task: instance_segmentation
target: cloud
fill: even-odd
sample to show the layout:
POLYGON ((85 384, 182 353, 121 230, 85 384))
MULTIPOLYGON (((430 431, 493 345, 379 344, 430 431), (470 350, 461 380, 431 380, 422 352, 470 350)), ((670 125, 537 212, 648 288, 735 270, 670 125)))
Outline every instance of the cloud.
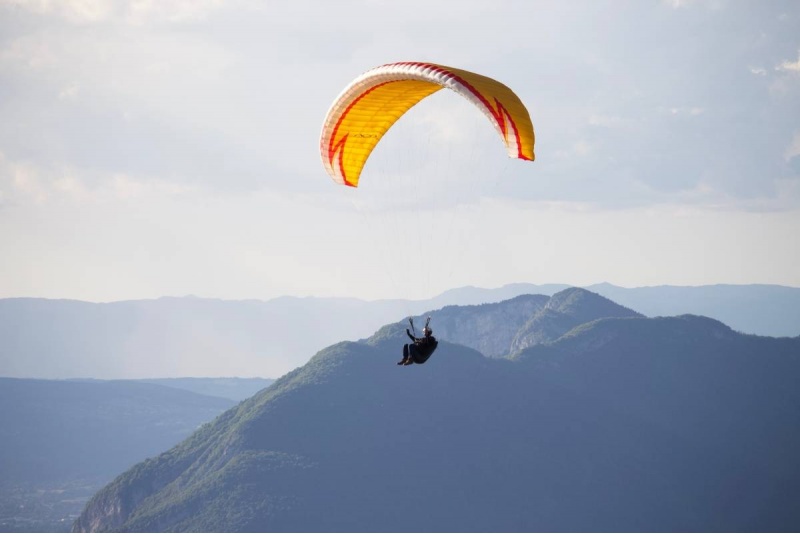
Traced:
MULTIPOLYGON (((18 201, 23 198, 36 205, 40 205, 45 203, 48 196, 46 186, 42 184, 39 175, 31 165, 23 164, 8 164, 4 170, 3 174, 6 174, 6 179, 0 182, 4 191, 8 192, 3 196, 8 196, 12 204, 23 203, 18 201)), ((0 180, 2 180, 2 175, 0 175, 0 180)))
POLYGON ((793 62, 789 60, 784 61, 779 65, 775 67, 775 70, 783 72, 798 73, 800 74, 800 51, 798 51, 798 60, 793 62))
POLYGON ((193 193, 199 190, 197 187, 193 187, 155 180, 143 180, 120 173, 113 175, 103 191, 104 194, 117 199, 140 199, 155 196, 178 196, 193 193))
POLYGON ((23 161, 11 161, 0 151, 0 206, 41 206, 56 203, 91 204, 102 204, 122 200, 146 200, 156 198, 181 196, 201 191, 198 187, 182 185, 144 177, 137 177, 121 173, 105 174, 73 168, 65 165, 53 166, 45 166, 23 161))
POLYGON ((793 94, 796 83, 800 77, 800 51, 798 51, 798 57, 797 61, 785 60, 774 67, 775 75, 769 89, 771 95, 777 97, 782 97, 784 98, 793 94))
POLYGON ((725 0, 662 0, 662 4, 663 4, 674 9, 686 8, 693 5, 703 4, 708 8, 712 10, 719 10, 724 8, 726 3, 725 0))
MULTIPOLYGON (((10 160, 34 162, 43 168, 59 166, 97 171, 89 176, 119 173, 131 176, 149 176, 184 184, 215 183, 222 189, 257 188, 280 179, 275 160, 292 161, 285 148, 265 151, 266 139, 277 134, 275 124, 289 124, 279 113, 269 117, 265 108, 274 101, 264 97, 269 78, 240 66, 241 58, 213 40, 204 40, 195 34, 175 36, 175 32, 135 28, 118 31, 113 27, 65 28, 63 22, 57 30, 39 29, 0 44, 0 123, 0 147, 10 160)), ((289 146, 294 136, 279 135, 277 140, 289 146)), ((287 97, 276 105, 286 108, 285 102, 300 105, 287 97)), ((289 92, 298 90, 285 84, 289 92)))
POLYGON ((125 1, 109 0, 0 0, 0 6, 10 6, 26 10, 36 15, 60 18, 74 24, 85 25, 112 22, 119 22, 132 25, 191 22, 207 18, 211 12, 223 6, 222 0, 129 0, 125 1))
POLYGON ((102 21, 107 19, 113 10, 113 2, 109 0, 0 0, 0 6, 10 6, 27 10, 38 15, 60 17, 74 23, 93 23, 102 21))
POLYGON ((578 156, 585 156, 589 155, 592 151, 592 145, 585 141, 580 139, 573 147, 573 153, 578 156))
POLYGON ((577 139, 569 146, 555 151, 552 155, 553 159, 562 160, 573 163, 578 160, 585 159, 593 153, 596 147, 591 143, 585 139, 577 139))
POLYGON ((55 66, 58 60, 58 56, 53 50, 53 48, 48 41, 42 38, 26 36, 17 39, 13 41, 0 51, 0 67, 7 66, 12 66, 33 71, 46 69, 55 66))
MULTIPOLYGON (((630 20, 653 16, 634 26, 623 16, 608 29, 586 32, 552 24, 578 14, 582 24, 593 27, 595 3, 574 7, 536 6, 518 1, 490 11, 476 1, 458 9, 432 5, 420 21, 413 6, 372 1, 335 4, 322 2, 267 3, 196 1, 65 2, 20 2, 26 22, 8 37, 0 54, 15 64, 0 66, 17 98, 0 101, 0 145, 11 159, 34 162, 44 169, 79 168, 81 181, 95 191, 98 182, 122 175, 137 183, 169 182, 237 193, 265 188, 308 192, 327 185, 315 144, 321 119, 337 92, 360 71, 391 58, 424 57, 490 74, 513 87, 530 108, 537 130, 537 162, 520 169, 513 195, 614 203, 634 178, 651 182, 655 188, 630 202, 650 203, 659 195, 690 187, 707 173, 718 189, 747 195, 764 186, 763 173, 774 173, 766 154, 754 154, 735 125, 724 122, 723 109, 740 109, 739 121, 763 130, 758 138, 774 135, 780 151, 768 155, 782 167, 781 151, 787 138, 770 113, 770 99, 756 100, 744 78, 764 95, 755 75, 790 80, 795 77, 771 70, 782 57, 771 50, 743 61, 731 45, 744 37, 713 33, 720 44, 710 70, 705 47, 679 43, 653 51, 645 35, 664 25, 652 38, 667 38, 701 10, 685 10, 664 19, 664 8, 637 7, 630 20), (634 28, 642 47, 635 50, 613 38, 634 28), (441 42, 430 29, 447 21, 448 40, 441 42), (106 16, 105 23, 77 27, 68 17, 89 21, 106 16), (487 31, 478 36, 466 22, 478 17, 487 31), (176 31, 172 24, 197 23, 191 31, 176 31), (506 38, 524 29, 537 39, 506 38), (587 43, 598 43, 587 61, 587 43), (551 54, 530 53, 545 46, 551 54)), ((400 154, 394 165, 407 175, 437 175, 439 161, 450 162, 442 174, 460 180, 494 174, 494 153, 504 156, 486 119, 451 94, 441 93, 435 109, 421 104, 382 141, 369 163, 374 172, 384 154, 400 154)), ((710 6, 683 0, 662 3, 674 8, 710 6)))
POLYGON ((61 100, 65 100, 72 99, 76 98, 78 94, 80 89, 80 85, 76 82, 72 82, 66 86, 59 92, 58 97, 61 100))
POLYGON ((669 109, 669 113, 674 116, 691 116, 693 117, 698 116, 704 113, 705 109, 701 107, 673 107, 669 109))
POLYGON ((138 0, 129 3, 126 13, 126 20, 133 24, 140 24, 158 21, 175 23, 188 22, 206 19, 212 12, 224 6, 222 0, 138 0))
POLYGON ((592 114, 588 120, 588 125, 612 129, 630 127, 633 123, 633 121, 614 115, 592 114))

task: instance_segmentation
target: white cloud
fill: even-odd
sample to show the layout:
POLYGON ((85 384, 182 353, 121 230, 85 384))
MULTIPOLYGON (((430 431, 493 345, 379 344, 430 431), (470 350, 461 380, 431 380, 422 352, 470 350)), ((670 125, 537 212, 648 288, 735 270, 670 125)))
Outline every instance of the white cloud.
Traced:
POLYGON ((749 70, 752 74, 761 76, 765 76, 767 71, 763 68, 757 67, 750 67, 749 70))
POLYGON ((593 145, 583 139, 579 139, 571 145, 568 149, 558 150, 553 153, 553 157, 557 159, 562 159, 571 160, 577 157, 585 157, 589 155, 593 152, 593 145))
POLYGON ((588 120, 588 124, 592 126, 598 126, 608 128, 617 128, 624 127, 629 121, 618 116, 591 114, 588 120))
POLYGON ((7 166, 8 177, 7 186, 9 190, 9 196, 16 205, 18 200, 23 199, 35 205, 42 205, 48 200, 48 194, 46 185, 42 184, 39 174, 33 166, 26 164, 11 164, 7 166))
POLYGON ((110 0, 0 0, 0 6, 5 5, 25 9, 37 15, 58 17, 75 24, 95 24, 113 21, 136 25, 159 23, 180 23, 206 19, 210 13, 224 5, 223 0, 128 0, 124 1, 110 0))
POLYGON ((577 142, 573 147, 573 151, 576 155, 581 156, 586 156, 592 152, 592 146, 587 142, 583 140, 577 142))
POLYGON ((147 181, 135 178, 123 173, 116 173, 111 178, 109 184, 100 192, 103 195, 118 199, 140 199, 149 197, 178 196, 198 191, 198 187, 194 187, 153 180, 147 181))
POLYGON ((668 109, 668 113, 673 116, 699 116, 705 112, 705 108, 695 106, 691 107, 673 107, 668 109))
POLYGON ((798 53, 798 60, 793 62, 789 60, 783 62, 774 69, 778 71, 796 73, 800 73, 800 50, 798 53))
POLYGON ((674 9, 686 8, 690 6, 699 5, 703 5, 708 9, 715 11, 723 10, 726 6, 727 0, 662 0, 662 4, 666 5, 674 9))
POLYGON ((114 3, 110 0, 0 0, 0 5, 8 5, 18 8, 22 8, 39 15, 55 15, 74 23, 93 23, 102 21, 108 18, 113 9, 114 3))
POLYGON ((57 56, 54 52, 48 41, 40 36, 33 36, 29 35, 17 39, 13 41, 0 51, 0 66, 9 65, 34 70, 42 70, 46 68, 54 66, 57 62, 57 56))
POLYGON ((168 22, 175 23, 188 22, 206 19, 210 13, 224 5, 223 0, 133 0, 128 4, 125 17, 126 21, 132 24, 142 24, 156 22, 168 22))
POLYGON ((59 92, 58 97, 60 100, 72 99, 76 98, 78 94, 80 89, 80 85, 76 82, 72 82, 66 86, 59 92))
POLYGON ((11 161, 0 151, 0 191, 3 195, 5 205, 21 206, 46 204, 51 197, 54 190, 70 189, 70 185, 60 181, 57 175, 48 180, 47 175, 41 168, 31 163, 25 162, 11 161))
POLYGON ((140 200, 187 195, 199 191, 199 187, 194 187, 120 173, 108 175, 99 175, 95 172, 77 169, 66 166, 52 167, 41 166, 28 162, 13 162, 0 153, 0 191, 5 205, 26 206, 30 205, 41 206, 49 204, 66 202, 74 204, 105 204, 121 200, 140 200))
POLYGON ((154 115, 162 123, 185 129, 201 128, 209 132, 225 128, 234 133, 241 131, 240 125, 229 125, 238 118, 247 118, 248 105, 257 89, 241 85, 235 89, 243 98, 232 98, 234 81, 228 76, 230 66, 238 59, 223 48, 195 35, 177 36, 167 31, 154 31, 143 38, 140 34, 142 30, 118 31, 110 27, 103 26, 95 31, 74 32, 64 31, 38 31, 19 37, 0 50, 0 71, 34 86, 43 87, 62 100, 83 96, 92 100, 92 108, 103 113, 110 105, 141 116, 154 115))

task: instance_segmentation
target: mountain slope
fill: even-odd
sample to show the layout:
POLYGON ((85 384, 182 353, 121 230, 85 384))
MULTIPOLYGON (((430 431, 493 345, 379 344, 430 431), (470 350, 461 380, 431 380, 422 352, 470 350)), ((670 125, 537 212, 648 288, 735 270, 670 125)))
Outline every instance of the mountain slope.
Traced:
POLYGON ((433 314, 434 319, 431 325, 437 338, 445 340, 456 340, 460 344, 474 349, 489 357, 502 357, 507 355, 514 339, 527 321, 546 306, 550 298, 543 295, 522 295, 502 302, 469 306, 447 306, 433 314))
POLYGON ((544 307, 540 310, 518 331, 511 344, 509 352, 514 353, 532 345, 554 341, 578 325, 601 318, 612 317, 642 317, 639 313, 619 305, 601 296, 581 288, 571 288, 559 292, 549 299, 544 307))
POLYGON ((342 342, 320 352, 305 365, 207 425, 177 447, 126 472, 93 498, 75 525, 75 530, 180 531, 407 531, 699 531, 798 530, 800 518, 793 496, 800 490, 800 391, 793 386, 800 371, 800 339, 775 339, 741 335, 711 319, 689 316, 673 318, 608 318, 581 324, 554 342, 526 348, 511 359, 488 359, 474 350, 445 341, 425 366, 394 366, 404 335, 402 323, 389 325, 364 342, 342 342))

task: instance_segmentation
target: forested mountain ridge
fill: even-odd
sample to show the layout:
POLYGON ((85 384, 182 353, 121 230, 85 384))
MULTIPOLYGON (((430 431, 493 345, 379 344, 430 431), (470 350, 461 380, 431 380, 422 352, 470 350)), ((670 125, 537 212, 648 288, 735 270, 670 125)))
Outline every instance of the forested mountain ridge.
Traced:
MULTIPOLYGON (((694 316, 647 318, 634 316, 596 319, 574 327, 556 340, 527 347, 507 358, 492 358, 443 337, 436 353, 424 366, 396 367, 400 347, 406 340, 403 321, 388 325, 361 342, 341 342, 322 350, 307 363, 206 426, 175 448, 124 473, 92 499, 73 528, 77 531, 409 531, 797 531, 800 518, 793 496, 800 490, 800 393, 794 385, 800 372, 800 338, 768 338, 741 334, 712 319, 694 316)), ((590 312, 577 301, 576 315, 590 312)))
POLYGON ((550 298, 545 306, 534 315, 514 337, 509 352, 513 353, 534 345, 554 341, 577 326, 598 319, 612 317, 643 317, 639 313, 619 305, 601 296, 586 290, 576 288, 572 288, 560 292, 550 298))

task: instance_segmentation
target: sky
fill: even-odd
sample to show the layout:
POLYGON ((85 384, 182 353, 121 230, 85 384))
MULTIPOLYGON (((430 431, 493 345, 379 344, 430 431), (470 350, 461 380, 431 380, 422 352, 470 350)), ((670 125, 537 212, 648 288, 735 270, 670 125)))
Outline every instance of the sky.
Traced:
POLYGON ((194 0, 0 0, 0 297, 66 298, 100 302, 188 295, 228 299, 268 299, 284 295, 422 299, 461 286, 496 287, 517 282, 585 285, 602 282, 625 286, 769 283, 800 287, 800 3, 793 1, 442 1, 307 1, 277 2, 194 0), (510 86, 528 107, 536 130, 536 162, 510 160, 489 121, 457 94, 442 90, 416 106, 391 129, 368 161, 358 189, 337 186, 326 174, 319 156, 319 133, 330 104, 350 81, 371 67, 397 61, 428 61, 481 73, 510 86))

